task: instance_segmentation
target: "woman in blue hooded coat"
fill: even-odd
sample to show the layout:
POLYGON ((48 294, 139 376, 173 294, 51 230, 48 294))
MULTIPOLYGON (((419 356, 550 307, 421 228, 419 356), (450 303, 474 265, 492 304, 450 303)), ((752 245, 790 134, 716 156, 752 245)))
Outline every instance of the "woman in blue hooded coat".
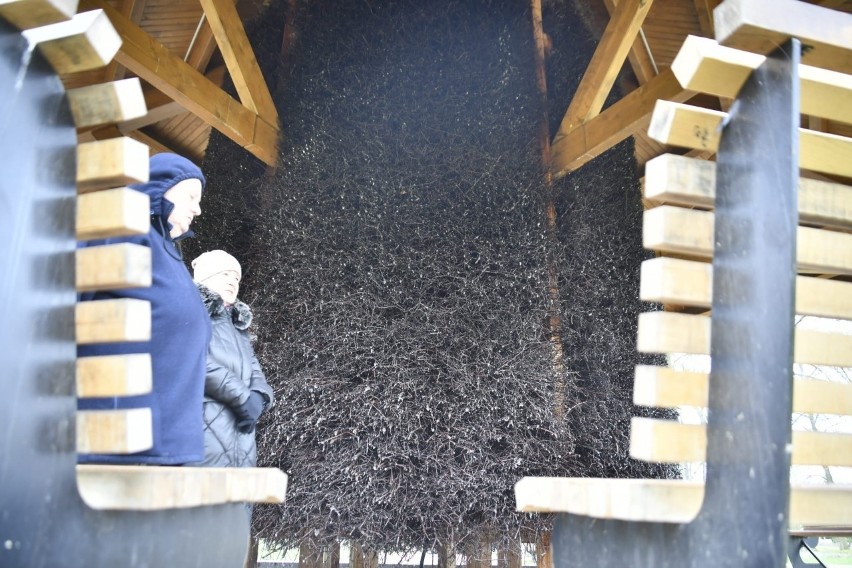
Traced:
POLYGON ((139 396, 81 399, 78 405, 81 410, 150 408, 152 412, 153 447, 147 451, 126 455, 81 454, 79 462, 175 465, 201 461, 204 457, 204 442, 202 414, 207 349, 211 336, 210 320, 176 243, 193 235, 189 228, 195 216, 201 214, 200 201, 205 179, 200 169, 187 159, 174 154, 162 153, 151 156, 149 182, 129 186, 148 195, 150 199, 151 228, 146 235, 91 241, 80 246, 133 242, 151 248, 152 283, 150 287, 81 294, 80 301, 128 298, 150 301, 151 307, 151 340, 147 342, 114 343, 98 345, 81 345, 78 349, 79 356, 151 353, 153 386, 151 393, 139 396))

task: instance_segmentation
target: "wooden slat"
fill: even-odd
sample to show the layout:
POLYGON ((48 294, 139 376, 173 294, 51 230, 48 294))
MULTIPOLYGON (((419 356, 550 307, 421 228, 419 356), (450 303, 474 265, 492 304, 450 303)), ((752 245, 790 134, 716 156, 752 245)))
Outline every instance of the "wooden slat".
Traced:
MULTIPOLYGON (((650 52, 643 41, 641 37, 636 37, 631 46, 628 55, 628 60, 640 86, 644 84, 658 74, 650 52)), ((603 0, 611 18, 615 10, 619 0, 603 0)), ((639 33, 641 36, 642 32, 640 27, 639 33)))
MULTIPOLYGON (((661 100, 655 105, 648 131, 649 135, 654 139, 667 144, 701 150, 717 151, 723 122, 727 119, 727 113, 661 100)), ((847 177, 852 177, 852 161, 848 159, 852 152, 852 139, 828 133, 799 128, 799 167, 813 171, 847 177)))
MULTIPOLYGON (((716 166, 714 162, 670 154, 663 154, 646 163, 644 186, 644 198, 659 202, 704 207, 713 207, 715 201, 716 179, 716 166)), ((800 222, 840 228, 852 228, 852 186, 806 178, 798 178, 798 203, 800 222)))
POLYGON ((646 126, 657 99, 685 101, 692 97, 694 93, 683 89, 670 70, 666 69, 647 83, 624 97, 587 122, 569 131, 562 137, 554 141, 552 148, 552 170, 554 176, 559 177, 575 170, 646 126))
MULTIPOLYGON (((712 212, 693 210, 670 206, 660 206, 645 211, 643 215, 643 246, 650 250, 687 255, 698 258, 710 258, 713 252, 714 216, 712 212)), ((800 226, 797 230, 797 263, 800 272, 812 272, 824 274, 852 274, 852 234, 835 232, 800 226)))
MULTIPOLYGON (((664 463, 703 462, 706 457, 706 425, 684 424, 676 421, 637 417, 632 417, 631 423, 630 454, 633 458, 649 462, 664 463)), ((804 431, 793 431, 792 436, 792 453, 791 464, 798 465, 852 466, 852 435, 832 433, 804 431)))
MULTIPOLYGON (((710 355, 711 327, 711 319, 705 316, 666 312, 647 312, 639 315, 637 349, 644 353, 681 353, 710 355)), ((796 328, 795 333, 794 359, 797 363, 846 367, 852 366, 852 336, 796 328)))
POLYGON ((24 30, 56 23, 68 20, 76 13, 77 0, 0 0, 0 16, 19 29, 24 30))
MULTIPOLYGON (((765 56, 722 46, 711 39, 688 35, 671 67, 673 72, 683 87, 691 90, 734 99, 751 73, 765 61, 765 56)), ((841 73, 807 65, 799 65, 800 93, 800 110, 805 114, 848 123, 852 122, 852 75, 841 73)))
POLYGON ((82 464, 77 466, 77 484, 81 497, 90 508, 101 510, 156 510, 193 507, 238 502, 267 503, 284 503, 288 477, 277 468, 228 468, 156 467, 82 464))
POLYGON ((144 116, 147 111, 139 78, 128 79, 73 89, 67 91, 68 98, 75 126, 79 129, 110 123, 120 122, 144 116))
POLYGON ((151 264, 151 252, 149 247, 132 243, 119 243, 82 248, 76 250, 76 290, 81 291, 100 291, 150 286, 152 281, 151 264))
POLYGON ((78 240, 87 240, 110 237, 146 234, 150 228, 149 197, 144 193, 128 188, 116 188, 79 195, 77 201, 76 234, 78 240))
MULTIPOLYGON (((666 367, 639 365, 635 368, 634 393, 634 403, 641 406, 667 408, 675 408, 683 406, 706 408, 708 403, 709 377, 707 373, 679 371, 666 367)), ((852 415, 852 384, 819 380, 795 379, 793 393, 793 412, 825 414, 852 415)))
POLYGON ((92 397, 106 397, 139 395, 151 392, 152 386, 152 376, 151 359, 149 354, 120 355, 81 357, 77 359, 76 370, 76 395, 81 398, 92 397))
POLYGON ((554 139, 557 140, 570 131, 599 113, 607 97, 649 10, 653 3, 653 0, 621 0, 604 31, 602 36, 567 110, 554 139))
POLYGON ((75 307, 76 340, 78 344, 112 343, 117 342, 150 341, 151 335, 151 311, 150 302, 134 299, 116 299, 82 302, 78 302, 75 307))
POLYGON ((121 44, 121 39, 102 10, 76 15, 70 20, 23 31, 22 34, 30 44, 37 44, 39 50, 58 74, 74 73, 103 67, 113 59, 121 44))
POLYGON ((277 125, 271 125, 241 104, 180 58, 116 10, 101 0, 81 0, 81 9, 104 9, 124 42, 116 56, 116 60, 138 76, 152 85, 269 165, 275 165, 277 158, 277 125))
POLYGON ((131 454, 152 448, 152 415, 149 407, 124 410, 79 411, 76 413, 77 453, 131 454))
MULTIPOLYGON (((684 523, 692 521, 698 513, 704 498, 704 483, 682 480, 525 477, 515 485, 516 510, 520 512, 559 513, 570 513, 598 518, 645 522, 684 523)), ((792 486, 790 494, 790 526, 792 530, 805 526, 852 525, 852 486, 829 486, 792 486)))
POLYGON ((108 188, 113 188, 129 184, 147 182, 149 178, 149 149, 147 145, 127 137, 123 137, 78 144, 77 161, 77 188, 80 193, 108 188))
MULTIPOLYGON (((664 257, 657 257, 643 262, 641 266, 640 291, 640 300, 672 305, 710 308, 712 296, 712 265, 706 262, 694 261, 664 257)), ((804 276, 796 276, 796 288, 795 309, 797 314, 840 319, 852 319, 852 283, 804 276)))
POLYGON ((849 32, 852 27, 852 15, 795 0, 727 0, 714 11, 715 39, 721 44, 743 50, 766 54, 775 49, 791 37, 796 37, 808 48, 802 55, 802 61, 810 65, 852 73, 852 36, 849 32))
POLYGON ((233 0, 201 0, 201 5, 232 79, 240 100, 244 106, 261 117, 268 123, 277 126, 278 115, 268 87, 257 62, 233 0))

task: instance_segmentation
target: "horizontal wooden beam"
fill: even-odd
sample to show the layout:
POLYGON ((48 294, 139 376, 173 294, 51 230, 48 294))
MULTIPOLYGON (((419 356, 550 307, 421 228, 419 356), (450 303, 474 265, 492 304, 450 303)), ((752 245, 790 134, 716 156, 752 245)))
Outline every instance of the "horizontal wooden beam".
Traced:
POLYGON ((131 184, 147 182, 149 178, 149 146, 127 137, 120 137, 78 144, 77 153, 77 191, 81 193, 131 184))
POLYGON ((570 130, 552 144, 552 172, 556 178, 575 170, 638 131, 646 127, 657 100, 661 99, 682 102, 691 98, 695 94, 681 87, 671 70, 667 69, 642 86, 627 95, 590 120, 570 130))
MULTIPOLYGON (((687 208, 664 205, 646 210, 643 215, 643 245, 646 249, 704 259, 711 258, 713 254, 714 224, 714 212, 685 209, 687 208)), ((797 230, 797 264, 799 272, 806 273, 844 275, 852 274, 852 234, 799 226, 797 230)))
MULTIPOLYGON (((597 518, 639 522, 687 523, 696 517, 704 500, 704 483, 681 480, 589 478, 524 477, 515 486, 516 510, 520 512, 557 513, 570 513, 597 518)), ((830 486, 792 486, 790 493, 790 527, 793 531, 806 525, 812 528, 852 524, 852 487, 840 485, 830 486)))
POLYGON ((31 45, 36 45, 58 75, 91 70, 103 67, 111 61, 121 45, 121 39, 102 10, 74 15, 70 20, 22 31, 22 34, 31 45))
POLYGON ((287 475, 275 468, 148 467, 139 466, 79 464, 77 468, 77 485, 82 499, 89 507, 99 510, 131 510, 140 511, 185 508, 239 502, 262 503, 283 503, 287 486, 287 475))
POLYGON ((144 116, 147 110, 140 82, 138 78, 127 79, 72 89, 66 91, 72 115, 75 125, 78 129, 94 127, 104 124, 121 122, 144 116))
POLYGON ((150 354, 135 354, 83 357, 77 358, 76 371, 76 393, 79 398, 94 397, 107 397, 140 395, 151 392, 152 386, 152 371, 150 354))
POLYGON ((277 161, 277 146, 278 132, 277 125, 270 124, 214 84, 197 70, 178 57, 119 12, 101 0, 81 0, 81 9, 104 9, 124 42, 114 58, 129 70, 161 91, 185 108, 218 130, 267 164, 274 165, 277 161))
POLYGON ((136 409, 119 410, 77 411, 76 415, 77 453, 116 454, 129 454, 149 450, 152 446, 152 414, 150 408, 134 408, 136 409))
POLYGON ((145 341, 149 341, 151 337, 151 309, 150 302, 141 300, 126 298, 105 300, 78 302, 75 307, 75 318, 76 340, 79 345, 88 344, 145 341))
POLYGON ((61 22, 71 19, 77 11, 77 0, 0 0, 0 16, 19 29, 24 30, 61 22))
MULTIPOLYGON (((700 372, 680 371, 666 367, 638 365, 635 369, 633 402, 640 406, 666 408, 676 408, 684 406, 706 408, 708 404, 709 374, 700 372)), ((852 416, 852 384, 823 380, 795 379, 793 387, 793 412, 802 413, 848 415, 852 416)))
POLYGON ((86 240, 133 235, 142 235, 147 233, 150 227, 149 198, 146 194, 129 188, 116 188, 79 195, 77 201, 76 236, 78 240, 86 240))
MULTIPOLYGON (((683 87, 691 90, 734 99, 750 74, 766 60, 766 56, 722 46, 711 39, 690 35, 685 40, 671 66, 673 72, 683 87)), ((852 75, 841 73, 807 65, 800 65, 798 70, 800 85, 800 110, 802 114, 848 123, 852 122, 852 75)))
MULTIPOLYGON (((660 354, 675 353, 710 355, 711 341, 711 318, 705 316, 658 311, 641 313, 638 319, 637 348, 639 352, 660 354)), ((836 333, 820 332, 796 327, 795 331, 794 354, 794 361, 803 364, 823 365, 843 367, 852 366, 852 336, 836 333)))
MULTIPOLYGON (((702 462, 706 460, 706 426, 697 424, 686 424, 675 421, 640 417, 633 417, 631 421, 630 456, 641 461, 660 463, 677 463, 702 462)), ((792 436, 792 449, 791 464, 796 465, 852 466, 852 434, 843 434, 807 431, 793 431, 792 436)))
MULTIPOLYGON (((646 199, 655 203, 664 203, 713 208, 716 194, 716 164, 711 161, 670 154, 663 154, 646 162, 643 192, 646 199)), ((852 228, 852 186, 808 178, 799 178, 797 186, 799 217, 801 223, 848 229, 852 228)))
MULTIPOLYGON (((656 103, 648 130, 649 137, 662 143, 694 149, 716 152, 721 138, 722 126, 727 121, 728 113, 667 101, 661 100, 656 103)), ((852 153, 852 139, 846 137, 799 128, 799 167, 813 171, 852 178, 852 160, 847 159, 852 153)))
POLYGON ((131 243, 117 243, 76 249, 76 291, 101 291, 151 286, 152 281, 151 250, 147 246, 131 243))
POLYGON ((726 0, 714 12, 714 21, 717 41, 721 44, 743 50, 766 54, 780 46, 791 37, 798 38, 807 49, 802 53, 802 62, 814 66, 837 70, 846 73, 852 73, 852 36, 849 32, 852 27, 852 15, 838 11, 795 0, 726 0))
MULTIPOLYGON (((659 257, 643 261, 641 266, 640 287, 640 299, 649 302, 655 302, 673 306, 694 307, 707 309, 711 308, 713 266, 708 262, 695 261, 666 257, 659 257)), ((852 282, 848 282, 805 276, 796 276, 795 310, 796 314, 830 318, 852 320, 852 282)))

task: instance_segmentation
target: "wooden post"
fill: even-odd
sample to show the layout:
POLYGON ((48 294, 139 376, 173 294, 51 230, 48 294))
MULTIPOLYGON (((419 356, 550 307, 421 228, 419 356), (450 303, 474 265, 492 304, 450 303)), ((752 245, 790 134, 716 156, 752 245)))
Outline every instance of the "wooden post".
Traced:
POLYGON ((512 539, 510 542, 498 548, 498 553, 497 568, 521 568, 522 564, 521 544, 518 539, 512 539))
POLYGON ((539 535, 536 544, 536 562, 538 568, 554 568, 553 559, 553 553, 551 545, 551 533, 547 532, 539 535))
POLYGON ((314 542, 305 542, 300 547, 298 568, 322 568, 322 557, 321 550, 314 542))
POLYGON ((338 568, 340 564, 340 542, 335 542, 334 544, 324 547, 323 554, 323 564, 324 568, 338 568))
POLYGON ((438 564, 437 568, 455 568, 456 566, 455 552, 451 542, 444 543, 440 543, 437 548, 438 558, 438 564))

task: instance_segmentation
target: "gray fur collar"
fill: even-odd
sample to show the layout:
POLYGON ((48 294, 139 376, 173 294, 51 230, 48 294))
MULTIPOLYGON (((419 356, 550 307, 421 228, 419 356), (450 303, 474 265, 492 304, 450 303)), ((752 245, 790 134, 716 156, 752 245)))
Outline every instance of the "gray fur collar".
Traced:
MULTIPOLYGON (((208 312, 212 316, 216 316, 224 314, 227 309, 220 295, 200 283, 196 283, 203 302, 208 312)), ((238 300, 230 309, 231 318, 236 328, 242 330, 246 330, 251 324, 253 317, 251 310, 248 305, 238 300)))

